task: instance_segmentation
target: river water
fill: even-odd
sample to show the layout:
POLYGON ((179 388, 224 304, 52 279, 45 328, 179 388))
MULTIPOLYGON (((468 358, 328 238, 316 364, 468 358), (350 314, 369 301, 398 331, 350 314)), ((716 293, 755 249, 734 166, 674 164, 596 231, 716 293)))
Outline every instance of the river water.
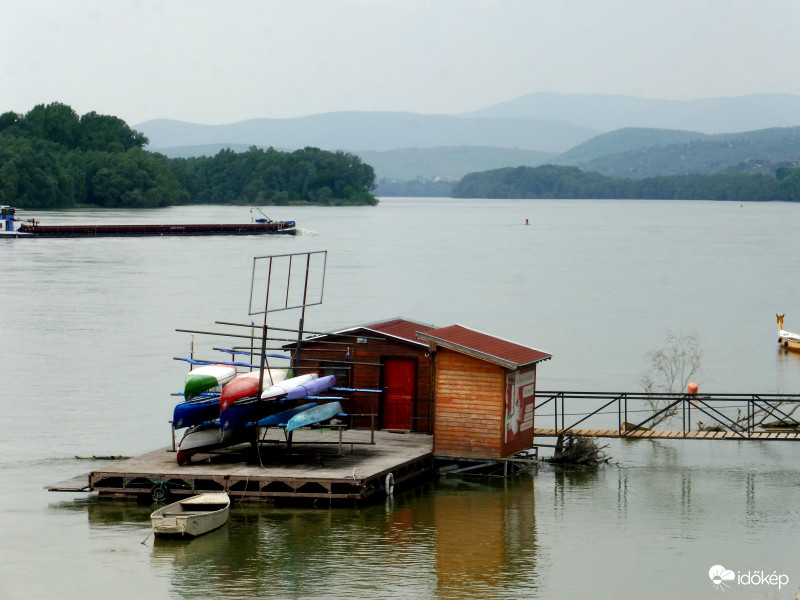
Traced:
MULTIPOLYGON (((300 509, 237 505, 226 528, 189 543, 162 543, 149 536, 149 506, 76 494, 47 492, 42 487, 107 464, 90 456, 136 455, 169 444, 171 413, 185 370, 192 337, 175 329, 220 330, 214 321, 246 322, 254 256, 328 250, 324 301, 306 312, 307 329, 328 330, 401 316, 441 327, 456 323, 544 350, 554 357, 539 366, 539 390, 639 392, 646 353, 661 347, 669 333, 696 335, 703 352, 700 390, 710 393, 799 393, 800 357, 778 351, 775 312, 786 312, 786 328, 800 331, 800 204, 633 201, 537 201, 386 198, 372 208, 270 207, 272 218, 297 220, 300 236, 0 240, 0 302, 4 323, 0 340, 0 470, 0 598, 476 598, 711 598, 794 598, 800 586, 800 444, 786 442, 608 441, 612 463, 595 472, 561 471, 543 464, 524 476, 507 480, 441 479, 374 506, 352 509, 300 509), (717 564, 733 573, 716 588, 708 570, 717 564)), ((26 214, 47 223, 134 222, 249 222, 248 209, 232 207, 182 207, 149 211, 76 211, 26 214)), ((202 352, 218 341, 195 336, 202 352)))

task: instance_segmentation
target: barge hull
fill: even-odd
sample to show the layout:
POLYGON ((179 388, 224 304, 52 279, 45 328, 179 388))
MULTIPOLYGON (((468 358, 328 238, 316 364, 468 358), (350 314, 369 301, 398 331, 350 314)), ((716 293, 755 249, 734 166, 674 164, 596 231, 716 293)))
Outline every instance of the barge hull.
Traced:
POLYGON ((165 236, 242 235, 286 234, 291 235, 296 233, 294 220, 285 222, 236 224, 162 224, 102 225, 21 225, 16 233, 28 235, 24 237, 112 237, 135 236, 165 236))

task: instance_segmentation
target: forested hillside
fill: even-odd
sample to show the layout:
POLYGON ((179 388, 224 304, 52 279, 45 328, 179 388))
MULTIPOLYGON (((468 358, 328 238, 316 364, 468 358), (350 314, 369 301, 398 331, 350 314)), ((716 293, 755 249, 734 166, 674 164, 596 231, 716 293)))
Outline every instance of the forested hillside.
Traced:
POLYGON ((800 164, 800 127, 788 127, 736 133, 710 135, 686 131, 639 129, 625 129, 603 134, 570 150, 553 160, 554 164, 577 166, 584 170, 596 172, 613 177, 627 177, 638 178, 662 175, 707 174, 720 172, 771 173, 778 168, 800 164))
POLYGON ((800 168, 781 168, 773 175, 756 174, 752 175, 738 173, 703 175, 665 176, 638 179, 624 178, 613 178, 596 173, 582 171, 576 167, 546 165, 538 167, 521 167, 500 169, 467 175, 454 187, 452 197, 489 198, 530 198, 597 199, 668 199, 758 201, 800 201, 800 168))
POLYGON ((173 159, 143 149, 149 140, 117 117, 90 113, 79 117, 70 106, 59 103, 38 105, 23 116, 9 111, 0 116, 0 203, 30 209, 53 209, 86 205, 102 207, 140 208, 199 203, 232 204, 287 204, 291 203, 342 204, 374 204, 378 201, 370 192, 375 186, 375 171, 353 154, 306 148, 290 153, 252 148, 243 154, 225 150, 212 157, 173 159))

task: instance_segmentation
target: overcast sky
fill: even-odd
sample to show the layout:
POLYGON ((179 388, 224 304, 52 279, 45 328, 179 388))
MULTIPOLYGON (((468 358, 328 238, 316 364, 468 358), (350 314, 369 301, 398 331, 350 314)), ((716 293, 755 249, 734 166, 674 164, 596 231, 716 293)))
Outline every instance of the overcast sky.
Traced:
POLYGON ((132 125, 158 117, 218 125, 258 117, 281 118, 344 110, 405 111, 428 114, 451 114, 478 109, 534 92, 619 94, 651 98, 684 99, 780 92, 800 95, 800 0, 64 0, 0 0, 0 111, 28 112, 35 104, 58 101, 70 105, 79 115, 91 111, 118 116, 132 125))

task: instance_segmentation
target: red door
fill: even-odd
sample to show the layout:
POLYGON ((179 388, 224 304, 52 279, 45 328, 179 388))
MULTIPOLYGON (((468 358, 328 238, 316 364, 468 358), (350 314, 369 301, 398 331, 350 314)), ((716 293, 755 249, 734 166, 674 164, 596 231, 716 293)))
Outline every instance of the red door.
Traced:
POLYGON ((412 359, 386 358, 383 362, 384 385, 383 390, 383 403, 381 419, 381 429, 400 429, 407 430, 411 429, 412 404, 415 388, 415 371, 416 361, 412 359))

